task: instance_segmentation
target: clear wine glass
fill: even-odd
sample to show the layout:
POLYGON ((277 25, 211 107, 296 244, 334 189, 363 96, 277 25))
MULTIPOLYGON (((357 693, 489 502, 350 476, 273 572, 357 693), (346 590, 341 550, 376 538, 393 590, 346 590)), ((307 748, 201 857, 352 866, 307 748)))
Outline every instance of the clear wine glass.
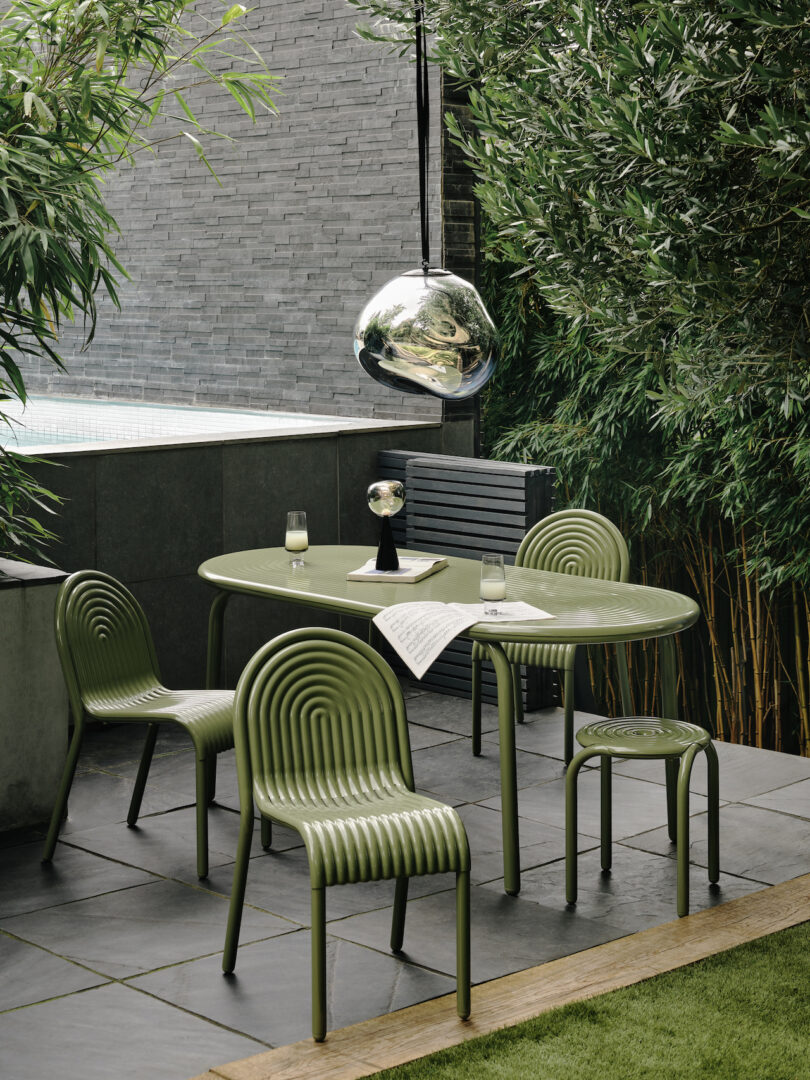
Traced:
POLYGON ((499 554, 484 554, 481 561, 480 598, 484 603, 486 615, 495 615, 499 613, 496 601, 504 601, 506 594, 506 586, 503 556, 499 554))
POLYGON ((291 566, 295 569, 305 566, 303 554, 308 548, 308 538, 306 512, 302 511, 292 511, 287 513, 287 520, 285 540, 285 548, 291 555, 291 566))

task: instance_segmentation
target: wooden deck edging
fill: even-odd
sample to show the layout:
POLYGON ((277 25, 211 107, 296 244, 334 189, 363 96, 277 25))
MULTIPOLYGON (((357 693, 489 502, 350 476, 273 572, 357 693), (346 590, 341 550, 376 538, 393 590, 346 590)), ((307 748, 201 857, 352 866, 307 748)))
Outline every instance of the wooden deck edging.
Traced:
POLYGON ((307 1039, 211 1069, 193 1080, 355 1080, 531 1018, 556 1007, 631 985, 810 919, 810 874, 696 913, 472 988, 472 1018, 464 1023, 456 1017, 454 993, 331 1032, 321 1045, 307 1039))

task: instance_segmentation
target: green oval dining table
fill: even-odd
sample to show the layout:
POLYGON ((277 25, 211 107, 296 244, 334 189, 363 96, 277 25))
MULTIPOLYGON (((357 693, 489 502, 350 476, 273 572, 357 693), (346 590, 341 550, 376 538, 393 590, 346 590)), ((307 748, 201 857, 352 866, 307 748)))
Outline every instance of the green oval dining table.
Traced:
MULTIPOLYGON (((511 567, 506 567, 507 599, 524 601, 551 614, 553 619, 508 623, 477 622, 462 635, 486 644, 497 677, 504 883, 506 892, 515 895, 520 889, 518 806, 512 673, 501 642, 541 642, 591 644, 662 638, 662 716, 677 719, 676 660, 672 635, 692 625, 699 616, 698 604, 684 595, 652 587, 511 567)), ((345 545, 310 546, 303 567, 292 569, 289 553, 279 547, 235 552, 214 557, 201 564, 197 573, 217 589, 210 611, 207 662, 207 686, 212 689, 219 684, 224 612, 229 596, 236 592, 290 602, 339 615, 359 616, 371 620, 380 610, 395 604, 417 601, 479 603, 480 561, 448 556, 448 567, 414 584, 347 580, 347 575, 376 554, 373 547, 345 545)))

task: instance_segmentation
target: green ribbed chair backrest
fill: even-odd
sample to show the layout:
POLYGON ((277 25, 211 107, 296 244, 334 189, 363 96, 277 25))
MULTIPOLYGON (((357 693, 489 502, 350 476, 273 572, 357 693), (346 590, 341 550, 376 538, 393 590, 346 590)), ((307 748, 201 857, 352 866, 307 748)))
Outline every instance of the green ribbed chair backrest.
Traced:
POLYGON ((528 568, 617 581, 627 581, 629 574, 629 557, 626 542, 617 527, 605 517, 595 512, 582 509, 565 509, 547 516, 530 529, 521 543, 514 564, 528 568))
POLYGON ((404 702, 399 684, 389 665, 365 643, 341 631, 307 627, 280 635, 261 649, 246 666, 237 686, 235 709, 235 742, 241 780, 252 771, 254 789, 272 802, 289 807, 333 804, 343 797, 369 790, 393 794, 413 790, 414 784, 404 702))
POLYGON ((91 714, 98 708, 109 708, 122 699, 147 693, 160 685, 157 661, 149 626, 142 609, 130 591, 113 577, 94 570, 83 570, 70 575, 60 587, 55 610, 55 625, 57 645, 72 704, 79 699, 91 714))

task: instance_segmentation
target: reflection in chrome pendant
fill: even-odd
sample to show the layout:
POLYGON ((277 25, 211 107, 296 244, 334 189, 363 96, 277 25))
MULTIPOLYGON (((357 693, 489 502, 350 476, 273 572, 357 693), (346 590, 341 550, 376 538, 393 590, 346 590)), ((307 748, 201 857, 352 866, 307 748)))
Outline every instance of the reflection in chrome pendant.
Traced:
POLYGON ((463 399, 481 391, 494 372, 499 352, 498 333, 478 293, 472 285, 445 269, 410 270, 389 281, 364 308, 356 322, 354 348, 361 366, 378 382, 395 389, 411 393, 429 393, 444 399, 463 399))

